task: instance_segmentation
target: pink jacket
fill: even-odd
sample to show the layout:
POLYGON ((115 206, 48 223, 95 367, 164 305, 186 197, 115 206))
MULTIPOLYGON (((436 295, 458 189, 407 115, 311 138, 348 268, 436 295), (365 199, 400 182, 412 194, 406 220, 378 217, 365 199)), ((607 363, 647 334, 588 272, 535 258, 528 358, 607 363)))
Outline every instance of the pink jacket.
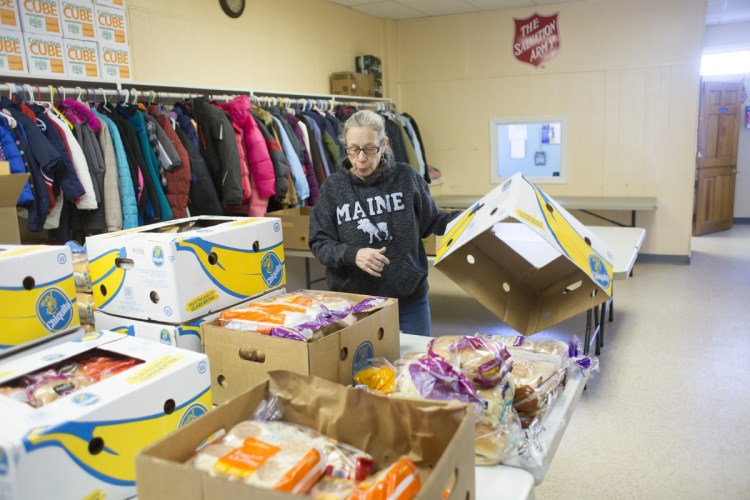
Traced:
POLYGON ((275 187, 275 172, 265 140, 250 113, 251 103, 247 96, 241 95, 220 106, 228 113, 233 124, 237 124, 243 131, 243 137, 248 165, 251 170, 254 184, 260 197, 267 199, 276 194, 275 187))

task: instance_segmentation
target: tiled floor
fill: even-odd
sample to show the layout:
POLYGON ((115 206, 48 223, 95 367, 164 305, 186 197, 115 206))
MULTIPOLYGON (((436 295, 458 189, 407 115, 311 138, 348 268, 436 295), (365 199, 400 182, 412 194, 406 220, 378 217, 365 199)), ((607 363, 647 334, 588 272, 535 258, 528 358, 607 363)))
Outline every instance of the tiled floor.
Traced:
MULTIPOLYGON (((536 499, 750 499, 750 432, 746 431, 750 417, 750 225, 739 225, 728 231, 694 238, 691 265, 638 263, 633 278, 615 282, 615 322, 607 325, 605 345, 600 358, 600 371, 594 373, 577 407, 545 480, 536 489, 536 499)), ((434 336, 480 332, 501 333, 508 331, 495 317, 436 270, 430 275, 434 336)), ((582 335, 585 320, 582 315, 538 335, 566 338, 574 334, 582 335)))

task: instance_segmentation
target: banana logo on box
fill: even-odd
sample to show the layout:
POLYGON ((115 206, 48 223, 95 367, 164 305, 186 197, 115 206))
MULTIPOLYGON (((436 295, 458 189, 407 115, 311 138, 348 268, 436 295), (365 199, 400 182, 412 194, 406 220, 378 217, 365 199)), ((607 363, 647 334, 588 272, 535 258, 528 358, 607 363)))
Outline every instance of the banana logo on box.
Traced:
POLYGON ((118 265, 118 259, 122 259, 126 258, 126 248, 114 249, 98 256, 89 262, 90 273, 93 280, 92 287, 96 307, 100 309, 108 304, 118 293, 122 287, 127 274, 127 270, 118 265))
POLYGON ((550 210, 546 207, 553 207, 550 198, 531 182, 523 178, 532 188, 535 192, 540 211, 543 215, 546 226, 555 239, 561 251, 580 268, 586 272, 605 290, 609 296, 612 292, 612 268, 610 264, 599 256, 583 239, 580 235, 565 218, 563 214, 554 209, 550 210))
POLYGON ((177 251, 189 252, 194 254, 207 277, 218 287, 226 293, 241 298, 254 295, 270 286, 274 286, 283 282, 284 272, 284 265, 273 250, 281 245, 280 243, 272 247, 255 251, 251 249, 240 249, 224 246, 199 238, 193 238, 175 241, 177 251), (263 262, 261 261, 273 252, 275 258, 269 258, 263 262), (270 276, 272 285, 264 284, 270 276), (261 265, 266 263, 266 269, 261 265))
POLYGON ((191 401, 186 402, 169 415, 162 412, 156 414, 134 419, 118 421, 69 422, 53 427, 40 427, 32 429, 23 439, 25 450, 29 453, 48 447, 60 448, 79 466, 91 475, 104 482, 122 486, 132 486, 135 482, 135 455, 144 448, 178 427, 183 418, 192 419, 196 417, 196 402, 205 409, 211 406, 211 390, 207 388, 191 401), (189 409, 189 415, 183 415, 189 409))

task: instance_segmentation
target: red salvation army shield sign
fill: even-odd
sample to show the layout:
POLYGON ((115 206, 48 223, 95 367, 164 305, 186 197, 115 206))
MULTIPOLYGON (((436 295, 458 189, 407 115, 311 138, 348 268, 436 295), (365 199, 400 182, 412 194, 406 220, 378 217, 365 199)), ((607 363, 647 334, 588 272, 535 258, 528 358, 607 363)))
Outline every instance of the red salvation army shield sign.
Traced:
POLYGON ((558 18, 559 12, 549 16, 545 16, 535 13, 530 17, 523 19, 514 18, 515 28, 515 37, 513 45, 513 54, 520 61, 538 67, 542 66, 556 56, 560 48, 558 25, 558 18))

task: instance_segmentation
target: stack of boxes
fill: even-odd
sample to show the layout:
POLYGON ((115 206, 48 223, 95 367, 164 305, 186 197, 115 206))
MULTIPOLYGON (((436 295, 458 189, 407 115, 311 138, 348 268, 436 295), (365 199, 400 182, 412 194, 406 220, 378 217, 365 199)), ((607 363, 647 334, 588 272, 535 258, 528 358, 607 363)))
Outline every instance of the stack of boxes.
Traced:
POLYGON ((382 64, 380 59, 372 55, 363 55, 355 58, 356 72, 368 75, 372 75, 374 78, 374 97, 383 98, 382 73, 382 64))
POLYGON ((132 79, 125 10, 123 0, 0 0, 0 71, 9 73, 85 79, 132 79))
POLYGON ((95 308, 96 330, 110 330, 199 352, 203 350, 200 325, 215 318, 222 310, 282 288, 286 281, 281 223, 277 218, 240 218, 204 216, 161 223, 87 238, 87 246, 95 308))

